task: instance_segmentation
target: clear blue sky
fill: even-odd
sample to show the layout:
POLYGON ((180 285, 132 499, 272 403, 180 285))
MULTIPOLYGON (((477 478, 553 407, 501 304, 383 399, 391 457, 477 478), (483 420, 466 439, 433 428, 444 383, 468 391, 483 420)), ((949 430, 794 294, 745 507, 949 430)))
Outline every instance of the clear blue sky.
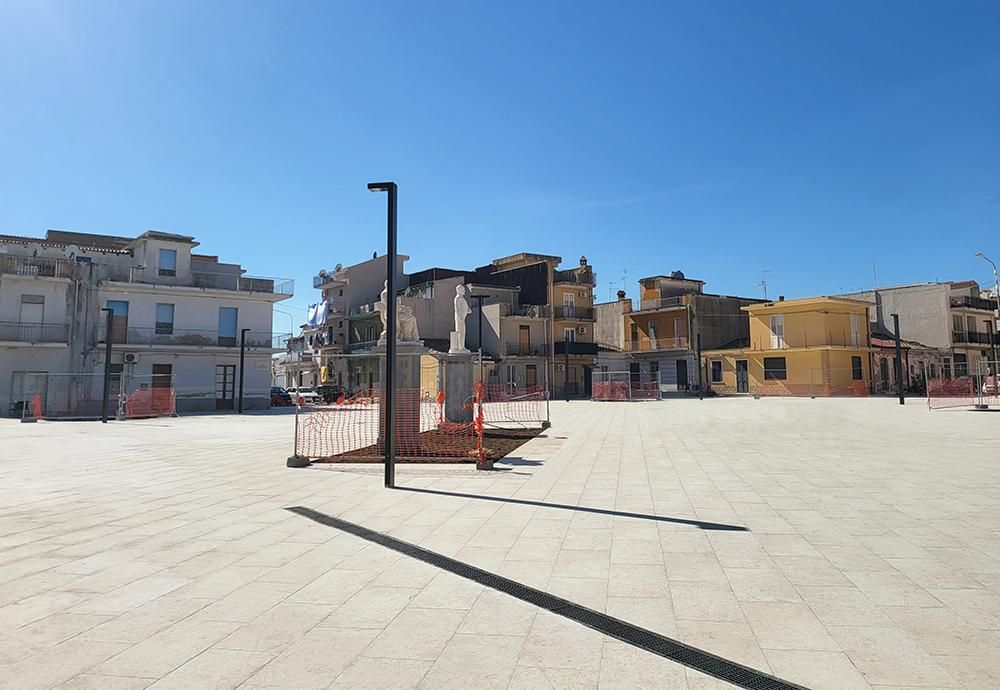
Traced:
POLYGON ((152 228, 198 236, 203 251, 241 262, 253 273, 296 278, 296 309, 316 299, 309 279, 320 267, 363 260, 384 247, 384 198, 365 191, 368 180, 395 179, 400 185, 400 241, 412 271, 430 266, 471 267, 523 250, 561 255, 571 265, 584 253, 600 274, 599 299, 627 268, 630 293, 638 277, 681 269, 716 292, 757 295, 761 269, 767 269, 770 295, 804 296, 871 286, 874 261, 880 283, 991 277, 977 250, 1000 257, 1000 6, 995 2, 522 2, 59 2, 4 0, 0 5, 0 233, 40 234, 49 228, 131 235, 152 228))

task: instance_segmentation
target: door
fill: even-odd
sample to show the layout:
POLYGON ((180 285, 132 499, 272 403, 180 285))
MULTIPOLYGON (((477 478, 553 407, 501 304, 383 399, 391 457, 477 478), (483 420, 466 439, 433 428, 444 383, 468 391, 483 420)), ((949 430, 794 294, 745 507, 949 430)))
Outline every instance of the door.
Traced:
POLYGON ((534 389, 537 385, 537 366, 533 364, 530 364, 525 366, 525 381, 527 389, 530 390, 534 389))
POLYGON ((592 394, 592 367, 583 366, 583 396, 589 398, 592 394))
POLYGON ((889 371, 887 358, 882 357, 879 363, 880 380, 883 390, 888 390, 889 386, 889 371))
POLYGON ((749 388, 748 365, 748 360, 736 360, 735 364, 736 376, 736 389, 738 393, 749 393, 749 388))
POLYGON ((235 369, 235 365, 216 365, 216 409, 221 410, 234 410, 235 369))
POLYGON ((688 377, 688 364, 686 359, 678 359, 676 362, 677 386, 677 390, 689 390, 688 377))
POLYGON ((526 325, 520 325, 519 327, 518 354, 523 355, 527 355, 531 354, 530 349, 530 327, 526 325))
POLYGON ((571 292, 565 292, 563 295, 563 302, 564 318, 573 318, 575 315, 575 295, 571 292))
POLYGON ((15 334, 15 340, 26 342, 35 342, 41 340, 44 333, 44 296, 36 295, 22 294, 21 299, 18 325, 15 334))
POLYGON ((110 309, 112 314, 111 321, 111 343, 127 343, 129 302, 128 301, 108 300, 106 306, 110 309))

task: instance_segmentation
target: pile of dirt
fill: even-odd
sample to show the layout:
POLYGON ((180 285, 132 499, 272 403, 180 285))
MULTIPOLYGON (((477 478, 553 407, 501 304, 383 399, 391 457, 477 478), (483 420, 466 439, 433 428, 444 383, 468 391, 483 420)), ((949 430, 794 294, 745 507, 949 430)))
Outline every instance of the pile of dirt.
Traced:
MULTIPOLYGON (((395 460, 401 463, 475 463, 477 443, 474 437, 457 437, 453 434, 434 429, 418 434, 420 454, 412 453, 406 456, 406 449, 401 449, 395 460)), ((484 433, 483 446, 491 458, 498 460, 512 453, 523 444, 542 433, 543 429, 486 429, 484 433)), ((324 458, 318 458, 314 462, 339 463, 381 463, 384 458, 382 449, 376 444, 324 458)))

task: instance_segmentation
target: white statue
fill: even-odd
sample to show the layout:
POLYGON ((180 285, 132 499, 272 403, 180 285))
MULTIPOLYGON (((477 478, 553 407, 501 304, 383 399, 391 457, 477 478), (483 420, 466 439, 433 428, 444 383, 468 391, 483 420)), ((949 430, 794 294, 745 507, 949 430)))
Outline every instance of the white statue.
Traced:
MULTIPOLYGON (((400 341, 409 342, 419 341, 419 336, 417 322, 411 308, 400 303, 401 298, 397 297, 396 314, 396 339, 400 341)), ((379 313, 382 324, 382 331, 378 342, 384 343, 386 339, 388 291, 387 281, 386 281, 376 308, 379 313)))
POLYGON ((456 285, 456 296, 454 299, 454 307, 455 329, 451 334, 451 339, 449 352, 454 353, 467 353, 468 351, 465 346, 466 334, 466 317, 472 312, 466 297, 467 287, 463 284, 456 285))

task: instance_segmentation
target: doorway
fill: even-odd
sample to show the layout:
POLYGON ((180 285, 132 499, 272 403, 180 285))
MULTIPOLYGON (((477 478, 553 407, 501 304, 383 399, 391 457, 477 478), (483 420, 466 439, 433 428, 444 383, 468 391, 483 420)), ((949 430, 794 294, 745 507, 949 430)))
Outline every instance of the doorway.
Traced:
POLYGON ((526 388, 530 391, 534 389, 537 385, 537 365, 531 364, 525 365, 525 380, 526 388))
POLYGON ((235 373, 236 365, 216 365, 216 410, 234 410, 234 405, 235 373))
POLYGON ((748 360, 736 360, 735 364, 736 378, 736 387, 737 393, 749 393, 749 388, 748 365, 748 360))
POLYGON ((677 389, 686 391, 689 390, 688 377, 688 363, 686 359, 678 359, 676 362, 677 389))

